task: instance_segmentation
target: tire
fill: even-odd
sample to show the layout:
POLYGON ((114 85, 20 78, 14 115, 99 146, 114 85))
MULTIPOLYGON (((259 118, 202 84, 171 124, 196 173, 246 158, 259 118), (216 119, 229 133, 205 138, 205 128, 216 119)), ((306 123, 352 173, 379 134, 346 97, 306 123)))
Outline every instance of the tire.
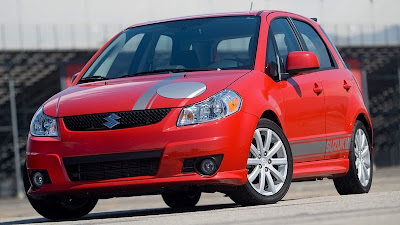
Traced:
POLYGON ((262 118, 259 122, 253 136, 253 140, 251 145, 247 164, 248 174, 248 178, 245 185, 237 187, 235 191, 228 193, 228 196, 237 204, 245 206, 252 205, 269 204, 276 203, 284 197, 289 189, 291 183, 293 171, 293 161, 289 143, 281 128, 270 120, 262 118), (259 152, 269 139, 270 144, 266 153, 265 151, 259 152), (258 140, 262 140, 260 145, 258 140), (263 175, 265 179, 261 179, 263 175))
POLYGON ((87 198, 68 198, 64 200, 57 201, 50 199, 35 199, 29 195, 27 193, 31 185, 28 177, 27 170, 25 165, 23 169, 23 178, 26 195, 29 201, 32 206, 39 214, 48 219, 55 220, 61 220, 74 219, 82 217, 88 214, 96 205, 98 201, 97 199, 87 198))
POLYGON ((373 160, 373 156, 371 152, 371 140, 365 127, 363 123, 357 120, 354 127, 350 145, 349 156, 349 170, 345 176, 333 179, 336 189, 340 195, 357 194, 368 193, 371 187, 373 174, 373 168, 372 164, 373 160), (362 155, 362 160, 358 157, 362 155), (360 154, 359 149, 363 150, 360 154), (360 143, 363 139, 364 143, 360 143), (361 140, 357 138, 360 136, 361 140), (363 178, 361 174, 365 175, 363 178), (364 168, 365 170, 359 169, 364 168))
POLYGON ((164 201, 169 207, 174 208, 180 208, 193 207, 198 203, 201 196, 201 192, 197 191, 172 191, 174 192, 170 192, 162 193, 162 197, 164 201))

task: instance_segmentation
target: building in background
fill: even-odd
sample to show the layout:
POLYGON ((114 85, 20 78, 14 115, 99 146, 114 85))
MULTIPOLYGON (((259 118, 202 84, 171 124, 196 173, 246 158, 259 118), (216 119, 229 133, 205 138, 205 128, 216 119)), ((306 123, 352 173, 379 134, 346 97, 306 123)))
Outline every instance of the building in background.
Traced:
POLYGON ((400 4, 397 0, 356 0, 352 1, 340 0, 335 1, 319 0, 186 0, 165 1, 161 0, 132 1, 128 0, 73 0, 0 0, 0 197, 16 194, 14 146, 21 154, 20 163, 24 162, 25 157, 24 153, 29 126, 32 115, 43 102, 56 93, 68 86, 70 77, 81 69, 99 47, 119 31, 127 26, 142 22, 198 14, 237 11, 268 9, 278 9, 317 18, 338 48, 349 67, 353 72, 360 84, 373 121, 375 137, 374 143, 375 151, 375 162, 377 166, 400 165, 400 96, 399 91, 400 77, 400 14, 397 12, 400 4), (15 96, 18 136, 13 143, 12 105, 11 86, 15 87, 15 96))

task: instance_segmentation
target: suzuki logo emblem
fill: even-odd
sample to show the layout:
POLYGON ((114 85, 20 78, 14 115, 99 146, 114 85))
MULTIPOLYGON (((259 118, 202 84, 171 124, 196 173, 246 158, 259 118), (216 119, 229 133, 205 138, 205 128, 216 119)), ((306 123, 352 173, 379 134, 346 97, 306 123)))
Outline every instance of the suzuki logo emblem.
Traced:
POLYGON ((117 114, 113 113, 108 116, 103 119, 107 121, 103 123, 103 124, 110 129, 111 129, 117 125, 121 123, 118 121, 117 120, 121 118, 117 114))

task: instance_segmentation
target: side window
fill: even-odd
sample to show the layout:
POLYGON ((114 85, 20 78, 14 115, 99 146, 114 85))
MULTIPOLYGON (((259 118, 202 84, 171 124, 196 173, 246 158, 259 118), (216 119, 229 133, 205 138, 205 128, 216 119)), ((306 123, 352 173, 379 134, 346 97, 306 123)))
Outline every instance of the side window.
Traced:
POLYGON ((320 28, 324 34, 327 38, 331 45, 331 47, 332 45, 334 49, 336 54, 339 58, 342 64, 346 69, 347 67, 336 47, 330 38, 321 26, 320 27, 320 28))
POLYGON ((323 41, 314 29, 308 24, 297 20, 293 20, 296 27, 303 39, 308 50, 309 51, 313 52, 317 57, 319 61, 321 69, 333 67, 332 61, 330 56, 327 50, 327 48, 323 41))
POLYGON ((265 73, 271 77, 273 78, 277 78, 278 76, 278 66, 276 53, 274 45, 274 41, 273 37, 272 32, 269 32, 268 36, 267 45, 267 51, 265 67, 265 73))
POLYGON ((293 31, 288 22, 285 18, 279 18, 274 20, 273 20, 270 25, 270 30, 272 30, 277 46, 279 54, 280 54, 281 60, 283 64, 283 68, 286 68, 286 62, 288 54, 293 51, 301 51, 300 45, 299 44, 293 31))
POLYGON ((162 69, 170 65, 170 61, 172 49, 172 39, 169 37, 165 35, 161 35, 156 45, 154 55, 152 67, 154 69, 162 69))

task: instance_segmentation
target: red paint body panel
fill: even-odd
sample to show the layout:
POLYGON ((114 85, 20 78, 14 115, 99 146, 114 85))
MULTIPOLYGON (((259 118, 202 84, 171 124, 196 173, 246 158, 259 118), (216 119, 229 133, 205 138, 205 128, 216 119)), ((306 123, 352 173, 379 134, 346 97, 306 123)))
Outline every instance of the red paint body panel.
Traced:
MULTIPOLYGON (((313 178, 342 176, 347 172, 349 164, 347 157, 349 148, 346 141, 351 135, 355 120, 361 114, 367 118, 372 133, 372 126, 360 92, 351 73, 346 69, 316 22, 295 14, 275 11, 226 14, 197 16, 139 24, 134 26, 178 20, 223 16, 259 15, 261 19, 254 70, 231 70, 189 72, 167 83, 192 82, 201 82, 207 86, 206 91, 197 97, 186 99, 177 99, 167 98, 154 94, 151 109, 160 108, 172 108, 171 112, 160 122, 150 125, 116 130, 98 131, 71 131, 66 128, 62 118, 67 116, 132 110, 138 99, 150 88, 172 74, 162 74, 94 82, 76 85, 78 81, 91 64, 115 37, 105 44, 89 61, 71 87, 57 94, 44 103, 44 114, 58 118, 60 136, 56 138, 29 136, 27 148, 27 169, 47 169, 53 184, 46 184, 38 190, 30 189, 28 194, 37 196, 75 192, 131 190, 171 186, 200 185, 243 185, 247 179, 246 165, 253 134, 259 120, 266 111, 273 113, 277 118, 290 144, 294 159, 294 180, 313 178), (273 79, 264 73, 268 32, 270 22, 277 17, 290 17, 303 20, 314 26, 326 44, 336 62, 337 68, 304 73, 279 81, 273 79), (67 157, 119 153, 148 151, 161 150, 162 154, 157 174, 153 176, 147 176, 95 181, 70 182, 64 166, 62 158, 67 157), (177 127, 177 120, 183 106, 190 105, 204 100, 225 88, 233 90, 242 97, 242 104, 239 111, 225 118, 207 123, 177 127), (194 173, 182 174, 183 161, 188 158, 217 154, 223 154, 223 160, 217 173, 209 177, 194 173), (318 150, 314 152, 309 150, 309 145, 318 150)), ((301 60, 289 65, 294 68, 305 67, 301 60)))
POLYGON ((294 164, 293 181, 313 178, 317 178, 326 177, 330 178, 338 176, 345 175, 348 169, 349 161, 346 157, 346 159, 342 159, 322 160, 314 162, 307 162, 294 164))
MULTIPOLYGON (((158 75, 144 76, 129 78, 125 78, 108 81, 101 81, 77 85, 67 89, 57 95, 59 99, 58 114, 53 114, 55 111, 45 111, 48 115, 58 117, 98 113, 122 111, 130 111, 140 96, 147 90, 162 80, 172 75, 170 74, 162 74, 158 75), (111 102, 114 104, 102 104, 105 102, 111 102)), ((170 83, 181 82, 204 82, 207 86, 206 91, 200 96, 189 99, 175 99, 165 98, 160 96, 156 98, 151 108, 159 108, 180 107, 198 102, 207 98, 225 88, 242 76, 249 72, 245 70, 231 70, 227 71, 217 71, 192 72, 186 73, 170 83)), ((49 107, 46 103, 45 108, 49 107)))
MULTIPOLYGON (((287 135, 289 142, 320 138, 326 138, 324 100, 324 95, 315 93, 312 89, 316 86, 322 86, 322 84, 318 77, 314 74, 308 74, 306 75, 299 75, 280 82, 285 105, 285 115, 283 119, 286 126, 285 134, 287 135)), ((292 152, 294 156, 295 162, 299 162, 315 160, 321 160, 325 157, 323 155, 304 157, 296 160, 297 157, 303 155, 302 153, 297 153, 294 145, 292 148, 292 152)), ((301 142, 295 145, 302 144, 301 142)))
MULTIPOLYGON (((345 83, 351 83, 353 78, 350 72, 346 69, 338 69, 336 70, 331 70, 321 71, 316 73, 321 80, 324 88, 326 120, 326 132, 328 137, 350 134, 352 133, 352 123, 355 121, 346 121, 348 114, 355 112, 349 111, 350 97, 356 93, 353 92, 358 92, 359 90, 355 88, 351 88, 347 90, 343 87, 345 83)), ((327 159, 336 158, 347 158, 347 153, 338 153, 325 156, 327 159)))

